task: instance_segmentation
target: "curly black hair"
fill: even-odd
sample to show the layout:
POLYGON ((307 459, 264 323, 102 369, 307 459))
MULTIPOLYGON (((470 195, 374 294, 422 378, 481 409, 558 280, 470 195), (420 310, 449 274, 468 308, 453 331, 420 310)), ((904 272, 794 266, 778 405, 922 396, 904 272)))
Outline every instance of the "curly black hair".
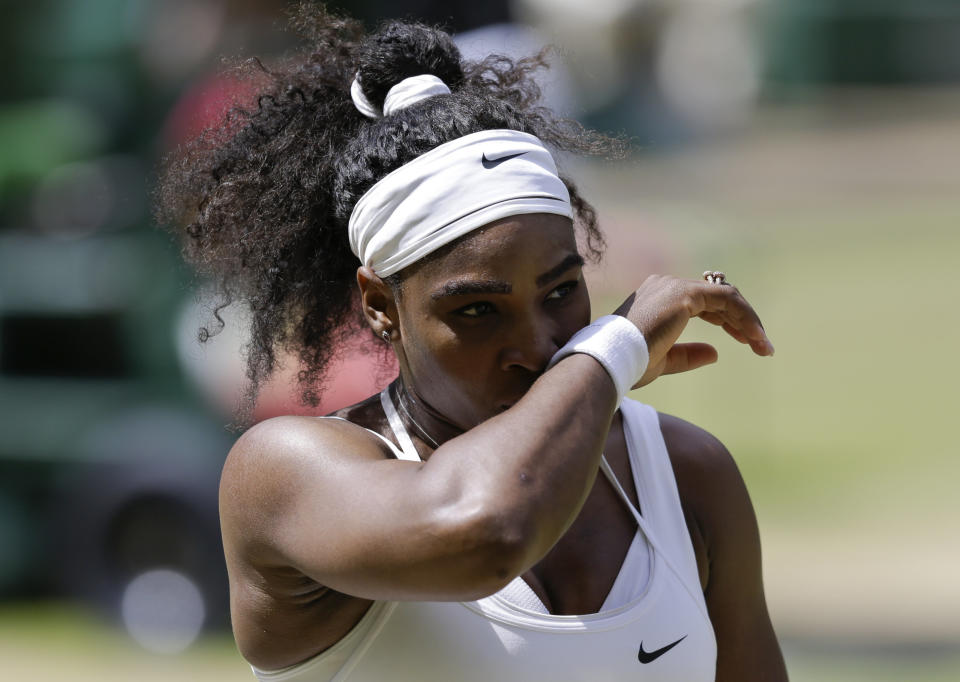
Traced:
MULTIPOLYGON (((357 301, 355 274, 359 263, 349 248, 346 225, 354 205, 375 182, 404 163, 448 141, 482 130, 506 128, 533 134, 555 150, 584 154, 622 155, 624 142, 587 130, 574 121, 558 118, 537 103, 541 94, 532 74, 546 65, 547 52, 517 60, 495 54, 475 63, 464 61, 449 34, 440 29, 417 23, 390 20, 368 35, 361 23, 305 3, 293 16, 293 24, 308 40, 308 48, 270 69, 254 58, 236 67, 234 74, 257 86, 255 106, 235 106, 222 124, 187 144, 165 161, 155 203, 158 220, 183 236, 185 257, 200 273, 218 284, 216 323, 200 328, 201 341, 223 329, 219 311, 235 300, 244 300, 251 313, 251 337, 247 352, 248 391, 240 416, 248 415, 261 385, 275 370, 279 351, 293 352, 300 360, 299 380, 304 404, 318 404, 325 373, 338 347, 359 343, 365 326, 357 301), (371 120, 358 111, 350 98, 350 84, 356 76, 368 100, 381 105, 389 89, 409 75, 435 74, 451 88, 451 94, 432 97, 389 116, 371 120)), ((588 260, 598 261, 604 244, 594 210, 565 177, 588 260)), ((402 286, 402 271, 388 280, 394 288, 402 286)))

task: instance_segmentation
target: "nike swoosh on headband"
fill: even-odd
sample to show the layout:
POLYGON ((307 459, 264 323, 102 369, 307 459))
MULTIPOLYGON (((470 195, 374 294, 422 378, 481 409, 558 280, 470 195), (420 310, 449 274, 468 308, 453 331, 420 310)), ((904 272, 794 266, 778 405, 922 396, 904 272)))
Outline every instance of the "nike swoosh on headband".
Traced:
POLYGON ((451 140, 417 157, 383 177, 360 197, 351 213, 347 228, 351 249, 361 262, 382 277, 391 275, 472 231, 501 218, 534 213, 556 214, 568 218, 573 216, 567 189, 560 178, 550 152, 535 136, 507 129, 482 131, 451 140), (491 168, 477 167, 480 160, 491 168))
POLYGON ((508 160, 527 153, 528 152, 520 152, 493 159, 488 159, 485 154, 482 155, 481 162, 484 168, 491 169, 508 160))
POLYGON ((646 664, 650 663, 669 651, 670 650, 685 639, 687 635, 685 635, 674 642, 652 652, 645 652, 643 646, 643 642, 641 642, 638 655, 638 659, 642 664, 646 664))

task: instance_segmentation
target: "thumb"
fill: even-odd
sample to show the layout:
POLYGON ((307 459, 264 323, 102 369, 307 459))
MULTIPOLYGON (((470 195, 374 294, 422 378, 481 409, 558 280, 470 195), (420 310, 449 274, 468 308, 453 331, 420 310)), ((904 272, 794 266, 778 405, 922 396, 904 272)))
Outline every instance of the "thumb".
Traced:
POLYGON ((712 345, 704 343, 679 343, 673 345, 667 353, 662 374, 680 373, 696 369, 716 362, 718 358, 718 352, 712 345))

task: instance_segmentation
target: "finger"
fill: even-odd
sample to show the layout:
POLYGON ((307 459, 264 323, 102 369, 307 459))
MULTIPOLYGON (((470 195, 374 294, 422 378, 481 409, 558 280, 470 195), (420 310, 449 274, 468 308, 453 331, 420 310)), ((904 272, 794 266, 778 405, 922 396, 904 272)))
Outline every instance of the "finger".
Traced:
POLYGON ((727 320, 723 314, 717 313, 703 313, 700 317, 705 321, 721 327, 732 337, 739 342, 745 344, 749 344, 753 348, 757 342, 750 340, 741 330, 734 326, 727 320))
POLYGON ((751 344, 751 341, 742 333, 738 329, 727 323, 723 323, 722 326, 725 331, 731 336, 738 341, 745 344, 751 344))
POLYGON ((719 355, 714 347, 705 343, 692 342, 675 344, 660 361, 648 367, 644 375, 638 383, 634 385, 633 389, 639 388, 652 382, 662 375, 667 374, 673 374, 692 370, 716 362, 719 355))
POLYGON ((755 353, 762 356, 772 356, 774 353, 774 348, 769 339, 764 338, 760 340, 750 339, 740 330, 728 323, 724 322, 721 326, 729 335, 741 343, 748 344, 755 353))
POLYGON ((727 319, 722 313, 710 312, 703 312, 699 317, 703 320, 711 324, 722 327, 723 325, 728 323, 727 319))
POLYGON ((718 351, 710 344, 693 342, 695 343, 683 343, 675 344, 666 354, 662 374, 674 374, 693 370, 716 362, 718 358, 718 351))
POLYGON ((734 330, 747 339, 754 351, 761 355, 773 355, 773 347, 755 311, 735 287, 728 285, 720 285, 704 283, 700 288, 703 298, 704 309, 699 316, 707 319, 704 315, 713 317, 709 321, 722 317, 729 326, 728 333, 734 330))
POLYGON ((745 329, 756 329, 751 322, 737 327, 725 321, 721 326, 728 334, 741 343, 748 344, 755 353, 762 356, 772 356, 774 353, 774 348, 761 326, 759 335, 755 333, 752 338, 746 333, 745 329))

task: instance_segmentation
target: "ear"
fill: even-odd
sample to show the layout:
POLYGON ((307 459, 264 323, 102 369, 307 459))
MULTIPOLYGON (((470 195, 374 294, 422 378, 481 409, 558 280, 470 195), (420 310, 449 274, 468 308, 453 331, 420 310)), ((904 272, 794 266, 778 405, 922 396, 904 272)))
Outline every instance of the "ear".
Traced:
POLYGON ((392 337, 399 333, 399 322, 394 294, 389 285, 385 282, 369 268, 365 266, 360 266, 357 271, 357 282, 360 293, 362 310, 367 323, 378 337, 382 336, 385 330, 392 337))

